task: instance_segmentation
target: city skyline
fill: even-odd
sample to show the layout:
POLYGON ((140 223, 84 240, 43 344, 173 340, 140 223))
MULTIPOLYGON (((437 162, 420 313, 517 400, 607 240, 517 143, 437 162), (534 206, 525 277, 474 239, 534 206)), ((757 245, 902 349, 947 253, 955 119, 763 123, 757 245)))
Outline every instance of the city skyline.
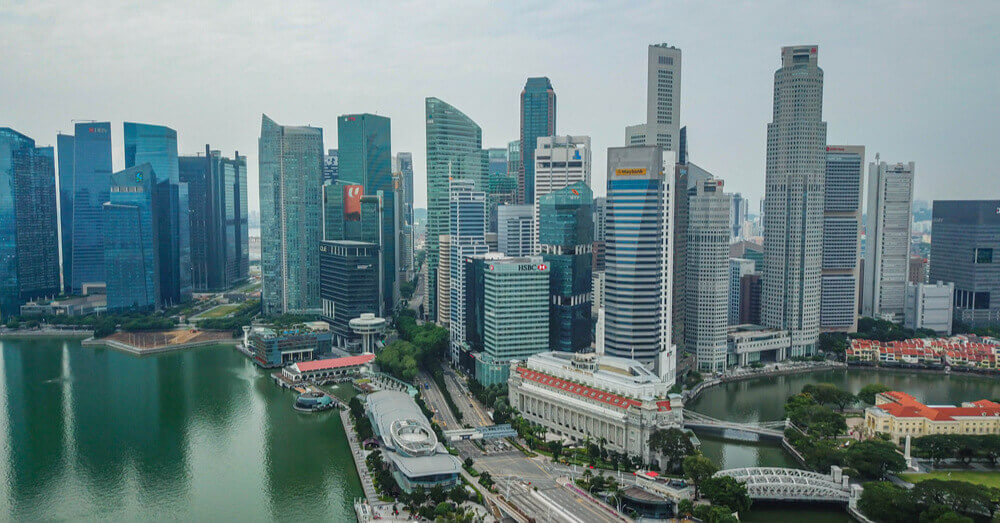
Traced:
MULTIPOLYGON (((229 11, 209 4, 208 15, 184 20, 196 25, 221 17, 239 21, 231 26, 256 28, 238 32, 214 24, 206 37, 177 40, 178 16, 169 5, 136 12, 111 5, 97 16, 73 5, 44 2, 0 8, 0 34, 10 35, 4 46, 15 51, 0 66, 0 73, 18 80, 0 87, 1 96, 22 101, 6 110, 5 122, 44 145, 55 144, 57 131, 72 133, 72 119, 110 120, 115 130, 123 120, 149 122, 177 129, 180 155, 200 151, 206 142, 247 152, 250 209, 258 209, 256 136, 259 114, 264 111, 279 120, 308 123, 325 129, 324 149, 336 146, 336 116, 365 111, 393 118, 395 150, 414 153, 415 207, 427 207, 422 100, 429 95, 450 101, 483 127, 483 147, 500 147, 519 136, 518 96, 528 76, 548 76, 560 95, 559 133, 591 135, 596 165, 604 165, 606 148, 623 145, 622 128, 643 120, 647 44, 665 42, 683 50, 685 63, 681 126, 688 125, 691 159, 727 179, 727 189, 747 195, 755 212, 763 190, 765 125, 768 120, 774 51, 782 46, 813 42, 823 49, 823 67, 828 73, 824 105, 830 143, 865 144, 869 155, 879 152, 886 158, 911 158, 922 165, 915 183, 915 199, 976 197, 973 187, 988 181, 987 139, 997 134, 997 106, 989 101, 989 86, 1000 82, 1000 72, 987 57, 1000 35, 988 22, 999 7, 989 2, 943 13, 945 6, 897 3, 854 9, 840 3, 789 8, 787 15, 803 21, 793 29, 769 26, 766 37, 759 32, 780 8, 734 7, 720 14, 713 8, 688 5, 669 32, 654 22, 672 6, 636 5, 621 9, 588 6, 568 25, 556 9, 532 9, 532 23, 551 29, 541 37, 527 37, 533 25, 507 28, 498 23, 483 35, 470 36, 463 27, 471 17, 491 16, 501 21, 520 15, 517 7, 476 6, 437 24, 407 23, 375 47, 368 36, 347 26, 344 32, 298 31, 324 22, 301 4, 276 13, 252 6, 229 11), (135 67, 118 53, 68 49, 85 27, 88 38, 102 36, 108 49, 124 46, 172 65, 168 72, 135 67), (148 37, 135 42, 114 28, 119 24, 145 20, 149 16, 148 37), (291 45, 272 52, 258 45, 258 32, 291 45), (511 60, 468 62, 465 55, 499 55, 511 60), (715 26, 727 30, 726 40, 703 28, 711 16, 715 26), (106 79, 129 74, 139 81, 120 86, 106 79), (285 78, 301 79, 299 91, 289 92, 285 78), (329 55, 344 39, 349 53, 329 55), (967 183, 948 183, 956 169, 967 183), (203 52, 212 47, 212 76, 203 52), (314 67, 320 59, 327 61, 329 74, 314 67), (585 40, 578 35, 592 28, 597 37, 585 40), (925 42, 929 31, 937 35, 935 46, 925 42), (25 61, 45 58, 46 68, 25 61), (890 84, 871 80, 891 74, 890 84), (37 74, 18 74, 29 67, 37 74)), ((364 21, 369 17, 387 17, 387 21, 439 19, 441 11, 403 8, 341 11, 333 18, 364 21)), ((121 137, 113 134, 113 170, 124 169, 121 137)), ((604 194, 605 171, 596 169, 592 183, 597 196, 604 194)))

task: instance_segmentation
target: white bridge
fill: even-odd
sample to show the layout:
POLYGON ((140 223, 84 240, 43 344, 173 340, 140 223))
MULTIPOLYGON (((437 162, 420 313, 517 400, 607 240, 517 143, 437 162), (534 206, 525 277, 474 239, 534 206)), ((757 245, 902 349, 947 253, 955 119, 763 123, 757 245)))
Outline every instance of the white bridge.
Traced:
MULTIPOLYGON (((806 501, 847 503, 851 501, 852 489, 848 477, 843 475, 840 467, 833 466, 829 475, 805 470, 771 467, 762 467, 731 469, 719 471, 714 476, 729 476, 746 485, 749 497, 756 500, 791 501, 806 501)), ((860 495, 859 491, 854 495, 860 495)), ((856 490, 860 491, 859 485, 856 490)))
POLYGON ((683 414, 683 424, 685 428, 717 431, 724 437, 743 440, 754 438, 744 435, 754 435, 780 439, 784 437, 784 432, 790 425, 788 420, 762 422, 740 422, 720 420, 706 415, 689 410, 685 410, 683 414))

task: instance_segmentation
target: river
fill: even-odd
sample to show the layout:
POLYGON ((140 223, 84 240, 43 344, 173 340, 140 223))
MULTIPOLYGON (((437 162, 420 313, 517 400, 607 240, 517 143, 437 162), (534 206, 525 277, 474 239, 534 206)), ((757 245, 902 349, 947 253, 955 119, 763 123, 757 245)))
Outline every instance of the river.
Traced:
POLYGON ((337 412, 305 414, 292 410, 293 394, 275 387, 267 375, 230 347, 216 346, 140 358, 108 349, 81 347, 78 340, 44 339, 0 339, 0 520, 212 520, 267 521, 279 519, 354 521, 353 499, 363 495, 337 412))

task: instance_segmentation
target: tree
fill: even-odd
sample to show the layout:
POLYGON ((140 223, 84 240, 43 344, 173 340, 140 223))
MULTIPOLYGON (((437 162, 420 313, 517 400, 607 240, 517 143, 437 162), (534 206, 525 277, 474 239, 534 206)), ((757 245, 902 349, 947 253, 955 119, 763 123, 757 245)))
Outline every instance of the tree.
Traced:
POLYGON ((917 517, 919 510, 914 504, 910 494, 907 490, 887 482, 869 482, 864 484, 864 490, 858 503, 859 509, 868 517, 879 522, 890 523, 910 523, 917 517))
POLYGON ((650 448, 660 453, 663 458, 666 462, 664 469, 668 472, 675 472, 680 470, 686 457, 694 453, 694 446, 686 433, 678 428, 670 428, 668 429, 657 429, 650 435, 648 443, 650 448))
POLYGON ((870 405, 874 405, 876 395, 883 392, 887 392, 891 390, 889 387, 880 383, 875 383, 864 386, 857 395, 857 398, 862 402, 870 405))
POLYGON ((750 509, 752 501, 747 492, 746 485, 729 476, 712 476, 704 480, 701 487, 705 497, 711 501, 713 505, 720 505, 728 507, 737 512, 744 512, 750 509))
POLYGON ((469 469, 471 469, 474 465, 474 461, 471 457, 467 457, 464 461, 464 466, 469 469))
POLYGON ((694 509, 693 502, 689 499, 685 499, 680 500, 677 506, 678 515, 690 515, 694 509))
POLYGON ((820 404, 825 406, 834 405, 842 411, 848 406, 854 403, 856 400, 855 396, 849 392, 840 389, 833 384, 829 383, 821 383, 819 384, 808 384, 803 387, 802 393, 810 395, 820 404))
POLYGON ((944 434, 938 434, 919 437, 912 441, 914 449, 923 455, 929 457, 937 463, 956 454, 959 444, 955 436, 944 434))
POLYGON ((863 479, 883 479, 890 473, 898 472, 906 468, 905 458, 897 452, 896 446, 889 442, 874 440, 869 440, 856 443, 847 450, 845 460, 847 465, 857 470, 863 479))
POLYGON ((460 505, 468 499, 468 493, 464 487, 460 485, 457 485, 449 491, 448 497, 457 505, 460 505))
POLYGON ((993 488, 960 481, 926 480, 916 484, 911 493, 915 503, 922 506, 943 505, 962 515, 971 516, 978 518, 988 518, 1000 508, 997 501, 1000 497, 1000 489, 993 488))
POLYGON ((738 523, 738 519, 732 515, 732 511, 728 506, 699 505, 698 507, 694 507, 692 511, 692 515, 697 518, 706 523, 738 523))
POLYGON ((562 452, 563 447, 563 443, 560 441, 551 441, 548 446, 554 461, 558 461, 558 459, 562 452))
POLYGON ((685 457, 683 463, 683 470, 686 477, 690 479, 695 488, 695 498, 698 499, 700 488, 705 481, 718 471, 718 468, 710 459, 699 453, 685 457))
POLYGON ((818 341, 818 347, 821 352, 838 354, 843 357, 849 345, 849 341, 847 335, 843 333, 820 333, 818 341))

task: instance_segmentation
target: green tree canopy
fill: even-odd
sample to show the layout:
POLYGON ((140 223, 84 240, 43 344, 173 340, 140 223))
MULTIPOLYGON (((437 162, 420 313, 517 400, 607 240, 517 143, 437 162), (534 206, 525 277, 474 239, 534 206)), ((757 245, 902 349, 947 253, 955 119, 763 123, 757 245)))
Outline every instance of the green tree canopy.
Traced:
POLYGON ((682 430, 678 428, 673 427, 666 429, 657 429, 650 435, 648 444, 651 449, 661 454, 666 462, 665 470, 669 472, 675 472, 681 470, 684 461, 686 457, 694 453, 695 449, 688 435, 682 430))
POLYGON ((869 440, 856 443, 848 448, 845 461, 848 466, 857 470, 863 479, 883 479, 890 473, 902 471, 906 466, 905 458, 897 451, 896 446, 889 442, 878 440, 869 440))

